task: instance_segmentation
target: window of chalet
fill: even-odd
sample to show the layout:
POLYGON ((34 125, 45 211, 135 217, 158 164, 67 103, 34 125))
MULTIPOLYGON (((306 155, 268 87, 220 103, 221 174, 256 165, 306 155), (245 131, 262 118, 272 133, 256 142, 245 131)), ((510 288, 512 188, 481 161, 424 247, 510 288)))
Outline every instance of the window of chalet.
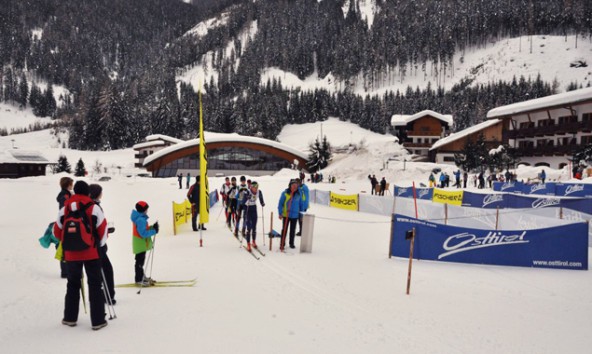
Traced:
POLYGON ((519 126, 520 129, 524 129, 534 127, 534 122, 521 122, 519 126))
POLYGON ((454 156, 444 156, 443 159, 444 162, 454 162, 455 160, 454 161, 454 156))
POLYGON ((592 121, 592 112, 588 112, 590 113, 584 113, 582 116, 582 120, 583 122, 587 122, 592 121))
POLYGON ((559 124, 572 123, 576 123, 577 121, 577 116, 571 115, 569 116, 563 116, 558 119, 559 124))
POLYGON ((581 139, 581 144, 583 145, 587 145, 592 143, 592 136, 582 136, 581 139))

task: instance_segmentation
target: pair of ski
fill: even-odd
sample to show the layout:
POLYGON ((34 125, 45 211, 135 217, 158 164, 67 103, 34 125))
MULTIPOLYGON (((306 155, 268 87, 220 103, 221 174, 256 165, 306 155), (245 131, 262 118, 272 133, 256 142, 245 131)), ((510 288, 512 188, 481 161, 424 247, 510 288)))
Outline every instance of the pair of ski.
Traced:
POLYGON ((131 283, 119 284, 114 287, 121 288, 146 287, 192 287, 196 284, 197 280, 196 278, 189 280, 182 280, 162 281, 158 281, 145 286, 140 285, 136 283, 131 283))
POLYGON ((252 251, 254 250, 258 252, 261 256, 265 256, 265 252, 264 254, 258 247, 252 247, 250 252, 247 247, 248 246, 243 245, 240 239, 239 240, 239 236, 234 234, 231 229, 232 234, 235 239, 239 242, 241 243, 241 247, 246 251, 252 255, 255 259, 259 260, 261 258, 252 251))

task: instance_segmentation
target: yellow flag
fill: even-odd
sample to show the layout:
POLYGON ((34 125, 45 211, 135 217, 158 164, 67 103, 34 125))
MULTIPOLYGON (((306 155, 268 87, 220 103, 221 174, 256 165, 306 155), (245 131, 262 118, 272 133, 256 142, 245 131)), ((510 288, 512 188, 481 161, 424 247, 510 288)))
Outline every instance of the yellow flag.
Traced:
POLYGON ((200 224, 208 223, 209 219, 209 187, 207 177, 207 154, 204 136, 202 103, 201 86, 198 93, 199 95, 199 148, 200 172, 200 208, 199 212, 200 224))

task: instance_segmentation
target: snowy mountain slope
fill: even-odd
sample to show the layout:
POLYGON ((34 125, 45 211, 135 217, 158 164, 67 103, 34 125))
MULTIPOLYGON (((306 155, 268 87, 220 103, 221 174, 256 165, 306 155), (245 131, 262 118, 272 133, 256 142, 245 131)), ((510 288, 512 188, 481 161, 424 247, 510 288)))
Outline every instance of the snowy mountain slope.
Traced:
MULTIPOLYGON (((211 50, 201 57, 199 64, 193 67, 184 68, 184 72, 176 77, 177 81, 180 82, 190 83, 194 88, 203 87, 204 83, 209 83, 213 79, 217 84, 220 72, 214 66, 214 59, 215 53, 211 50)), ((234 49, 235 58, 234 67, 236 69, 240 63, 240 53, 244 52, 249 43, 249 39, 252 39, 257 33, 257 21, 255 20, 249 23, 237 36, 228 42, 224 50, 226 57, 230 57, 234 49), (240 49, 238 46, 240 42, 240 49)), ((207 32, 207 23, 212 22, 219 26, 226 16, 221 16, 222 20, 215 19, 211 19, 201 23, 194 27, 193 31, 203 35, 207 32)))
MULTIPOLYGON (((585 87, 592 83, 592 39, 578 37, 577 46, 575 36, 550 36, 549 35, 500 39, 484 48, 472 48, 454 54, 453 67, 444 71, 435 69, 431 62, 427 62, 424 72, 421 66, 407 68, 407 74, 402 80, 397 70, 390 70, 393 74, 380 82, 374 87, 365 86, 361 75, 352 90, 360 95, 373 94, 382 94, 387 91, 397 91, 404 92, 408 86, 422 89, 431 84, 432 89, 441 86, 448 90, 463 79, 473 79, 473 85, 503 80, 509 82, 521 76, 534 80, 540 74, 543 81, 550 82, 557 81, 559 92, 564 91, 569 84, 575 82, 585 87), (571 67, 570 65, 580 60, 586 62, 588 67, 571 67), (533 50, 530 52, 531 40, 533 50)), ((325 89, 331 92, 343 90, 346 86, 330 74, 323 78, 319 77, 316 73, 302 80, 291 74, 276 68, 269 68, 263 71, 261 79, 262 84, 273 78, 281 79, 283 87, 296 88, 300 87, 304 90, 325 89)))
POLYGON ((25 128, 32 124, 39 123, 43 124, 53 122, 48 118, 40 118, 35 116, 30 108, 24 109, 22 110, 13 105, 8 104, 4 103, 0 103, 0 129, 6 129, 10 134, 10 130, 16 128, 25 128))

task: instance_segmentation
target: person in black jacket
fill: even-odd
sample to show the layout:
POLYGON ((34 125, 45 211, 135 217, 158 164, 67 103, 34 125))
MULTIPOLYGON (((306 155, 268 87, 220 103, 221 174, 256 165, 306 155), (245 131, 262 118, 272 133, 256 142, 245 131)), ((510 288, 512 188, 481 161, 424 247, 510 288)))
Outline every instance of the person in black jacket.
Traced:
MULTIPOLYGON (((114 283, 114 277, 113 268, 107 254, 107 245, 105 242, 104 246, 98 248, 102 271, 104 276, 104 280, 105 284, 102 284, 105 286, 109 296, 105 298, 105 303, 109 303, 109 299, 111 300, 111 304, 114 305, 116 304, 115 296, 114 283)), ((103 210, 100 204, 103 195, 102 191, 102 187, 98 184, 90 184, 89 187, 90 197, 97 206, 103 210)), ((108 226, 108 233, 114 232, 114 228, 108 226)), ((93 220, 93 223, 96 223, 96 220, 93 220)))
MULTIPOLYGON (((73 179, 69 177, 62 177, 60 180, 60 184, 61 190, 56 199, 59 205, 58 209, 61 210, 64 206, 65 202, 72 196, 73 183, 74 185, 73 179)), ((66 262, 62 259, 60 262, 61 278, 66 279, 68 274, 66 262)))
POLYGON ((192 227, 193 231, 197 231, 202 230, 206 230, 203 224, 197 225, 197 216, 199 215, 200 207, 200 176, 197 176, 194 184, 192 185, 187 194, 187 197, 192 206, 192 227))

